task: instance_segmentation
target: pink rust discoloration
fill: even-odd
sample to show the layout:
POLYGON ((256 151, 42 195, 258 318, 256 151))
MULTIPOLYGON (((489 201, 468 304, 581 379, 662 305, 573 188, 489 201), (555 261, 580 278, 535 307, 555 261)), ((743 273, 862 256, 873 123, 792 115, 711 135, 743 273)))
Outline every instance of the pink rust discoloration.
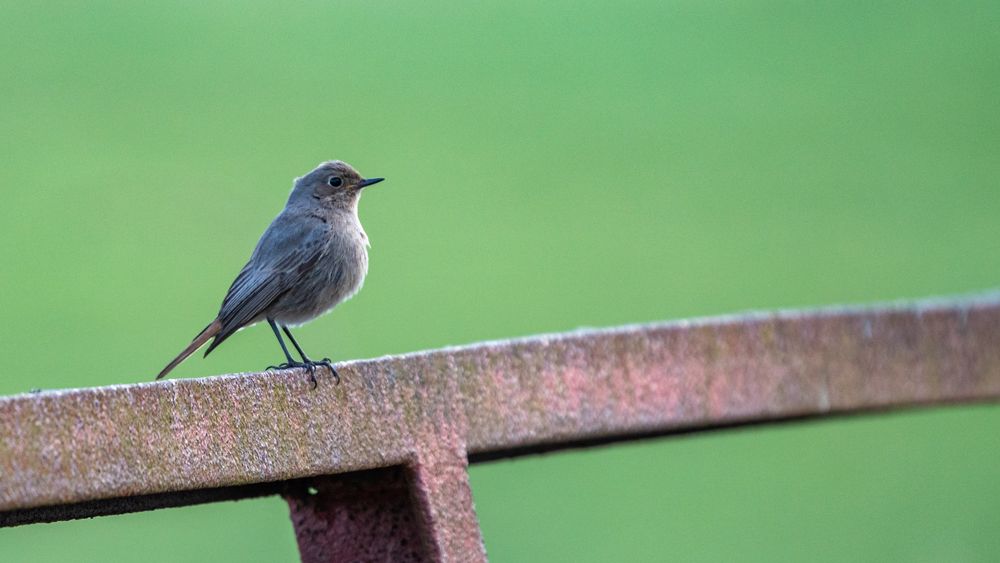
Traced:
POLYGON ((260 373, 45 393, 0 398, 0 525, 73 518, 275 492, 285 487, 306 561, 366 558, 365 553, 399 559, 485 561, 465 471, 467 453, 475 460, 574 445, 737 424, 937 403, 995 400, 1000 396, 1000 294, 987 297, 876 308, 744 316, 552 335, 340 364, 341 385, 322 378, 314 391, 303 371, 260 373), (317 494, 304 493, 297 479, 313 479, 317 494), (408 535, 401 534, 403 514, 409 514, 408 535))
POLYGON ((472 492, 468 481, 466 447, 462 438, 465 432, 462 426, 451 421, 439 419, 434 426, 425 426, 420 443, 424 445, 416 453, 409 467, 409 480, 412 488, 416 511, 424 534, 425 544, 433 560, 460 563, 486 562, 486 554, 473 506, 472 492))
MULTIPOLYGON (((586 392, 589 388, 588 380, 591 376, 589 370, 575 366, 567 366, 559 381, 560 385, 552 387, 543 397, 547 398, 544 408, 544 412, 563 413, 567 418, 582 415, 588 399, 586 392)), ((572 420, 566 422, 573 424, 572 420)))

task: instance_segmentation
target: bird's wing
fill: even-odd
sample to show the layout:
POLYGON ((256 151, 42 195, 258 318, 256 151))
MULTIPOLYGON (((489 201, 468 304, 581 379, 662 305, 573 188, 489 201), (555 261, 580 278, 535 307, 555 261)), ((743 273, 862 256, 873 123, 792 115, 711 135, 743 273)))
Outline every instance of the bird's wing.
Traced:
POLYGON ((206 351, 206 355, 239 329, 256 320, 279 298, 293 287, 302 275, 311 270, 326 252, 324 224, 312 218, 279 215, 262 237, 249 261, 236 278, 223 301, 218 318, 223 327, 206 351))

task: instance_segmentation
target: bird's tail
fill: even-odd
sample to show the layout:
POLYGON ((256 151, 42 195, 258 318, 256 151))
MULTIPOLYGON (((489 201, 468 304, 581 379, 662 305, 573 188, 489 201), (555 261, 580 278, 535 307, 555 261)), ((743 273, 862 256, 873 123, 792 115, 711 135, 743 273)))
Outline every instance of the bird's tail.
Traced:
POLYGON ((162 378, 166 375, 207 342, 211 338, 221 331, 222 325, 220 321, 216 319, 201 332, 194 339, 187 347, 156 376, 157 380, 162 378))

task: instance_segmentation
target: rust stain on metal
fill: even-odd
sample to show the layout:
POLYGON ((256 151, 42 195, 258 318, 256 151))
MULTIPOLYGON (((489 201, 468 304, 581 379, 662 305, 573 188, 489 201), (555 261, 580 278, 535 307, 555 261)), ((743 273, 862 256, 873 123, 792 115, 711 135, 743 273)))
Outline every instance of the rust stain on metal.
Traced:
POLYGON ((419 524, 422 530, 434 530, 433 534, 425 534, 425 543, 433 561, 486 562, 486 554, 473 506, 472 493, 467 474, 468 464, 465 445, 463 440, 464 426, 460 420, 442 418, 424 425, 420 433, 420 445, 414 458, 408 466, 410 483, 419 524))
MULTIPOLYGON (((185 503, 169 496, 194 491, 223 491, 229 496, 261 484, 393 467, 403 468, 409 504, 385 495, 387 511, 405 505, 417 526, 434 533, 422 536, 419 553, 432 560, 484 560, 465 473, 466 454, 476 460, 580 444, 800 417, 929 404, 1000 399, 1000 295, 986 297, 875 308, 753 315, 569 333, 338 364, 343 384, 311 387, 305 372, 258 373, 0 397, 0 525, 128 511, 128 502, 116 506, 114 499, 151 498, 145 508, 185 503)), ((288 495, 293 515, 314 514, 298 525, 300 542, 316 523, 356 513, 356 505, 334 481, 318 479, 314 496, 288 495)), ((392 491, 396 477, 380 476, 371 486, 392 491)), ((368 518, 371 526, 393 525, 381 515, 368 518)))

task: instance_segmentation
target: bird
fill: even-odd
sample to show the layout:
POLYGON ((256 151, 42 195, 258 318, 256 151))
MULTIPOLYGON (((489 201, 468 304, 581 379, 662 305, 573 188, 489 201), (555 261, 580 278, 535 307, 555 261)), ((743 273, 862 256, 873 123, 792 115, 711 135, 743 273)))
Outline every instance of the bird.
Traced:
POLYGON ((336 159, 321 163, 309 173, 295 180, 286 205, 261 236, 248 261, 236 277, 222 302, 218 315, 155 378, 160 380, 210 340, 205 356, 239 330, 263 321, 269 323, 287 362, 266 369, 306 368, 315 389, 316 383, 314 372, 319 365, 328 368, 338 384, 340 379, 329 358, 315 361, 308 357, 292 335, 289 327, 297 327, 326 313, 355 294, 361 287, 367 274, 369 239, 358 217, 358 205, 363 189, 385 180, 380 177, 364 178, 349 164, 336 159), (283 331, 302 359, 294 360, 282 337, 283 331))

